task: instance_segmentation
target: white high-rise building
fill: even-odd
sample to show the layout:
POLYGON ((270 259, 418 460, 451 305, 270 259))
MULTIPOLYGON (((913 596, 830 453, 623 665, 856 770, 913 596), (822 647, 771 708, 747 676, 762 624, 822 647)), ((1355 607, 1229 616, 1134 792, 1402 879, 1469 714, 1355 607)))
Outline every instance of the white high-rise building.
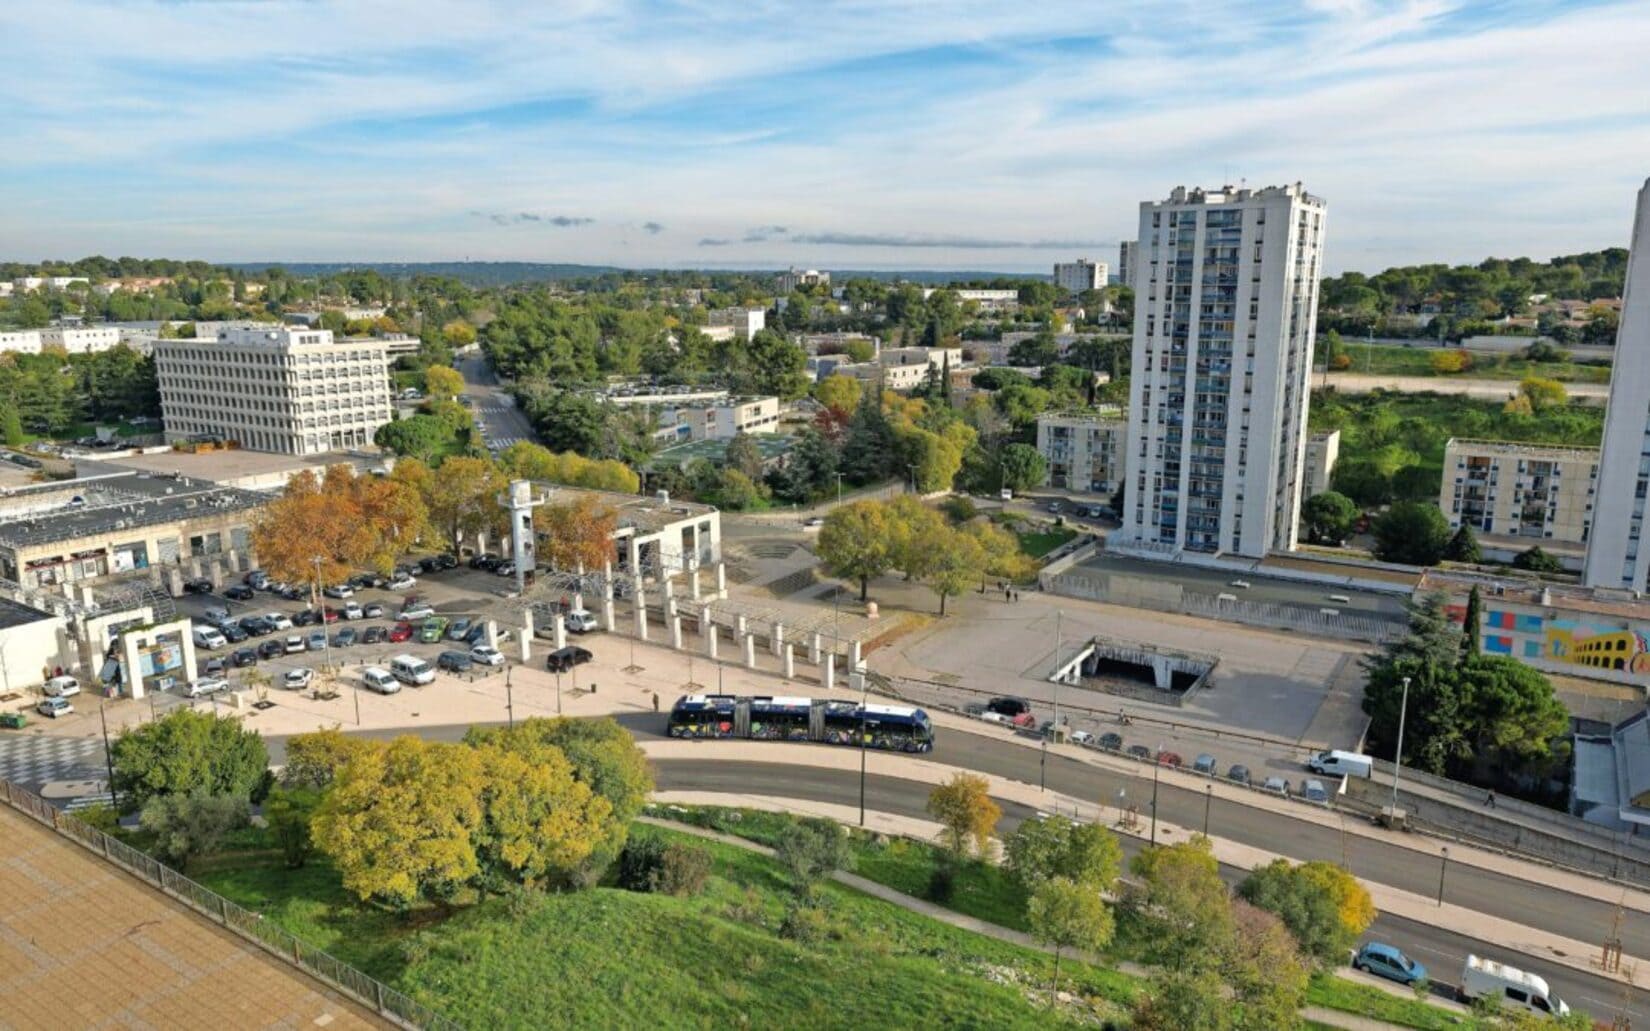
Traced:
POLYGON ((1604 432, 1599 477, 1583 579, 1587 586, 1644 591, 1650 571, 1650 549, 1643 542, 1647 496, 1650 492, 1650 182, 1639 191, 1614 359, 1604 432))
POLYGON ((1054 263, 1053 268, 1053 276, 1054 284, 1068 294, 1079 294, 1088 290, 1098 289, 1107 285, 1109 273, 1108 265, 1103 262, 1096 263, 1084 258, 1080 258, 1073 262, 1067 263, 1054 263))
POLYGON ((1228 553, 1252 557, 1294 548, 1303 483, 1306 420, 1326 205, 1297 185, 1212 191, 1175 189, 1166 201, 1141 203, 1129 414, 1128 473, 1123 538, 1170 552, 1228 553))
POLYGON ((213 339, 164 339, 155 341, 154 350, 167 442, 206 437, 237 441, 250 450, 305 455, 370 445, 378 428, 392 419, 387 344, 380 337, 334 341, 331 331, 273 325, 265 328, 225 328, 213 339))
POLYGON ((1120 285, 1133 287, 1135 283, 1135 271, 1134 267, 1137 248, 1137 241, 1129 240, 1120 242, 1119 251, 1119 265, 1118 269, 1120 285))

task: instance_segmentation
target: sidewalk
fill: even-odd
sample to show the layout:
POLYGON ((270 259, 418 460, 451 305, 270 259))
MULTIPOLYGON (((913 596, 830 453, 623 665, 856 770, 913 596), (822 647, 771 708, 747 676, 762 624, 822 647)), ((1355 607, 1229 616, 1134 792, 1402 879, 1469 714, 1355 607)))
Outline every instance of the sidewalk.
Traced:
MULTIPOLYGON (((901 892, 844 870, 832 874, 833 880, 878 899, 953 926, 1022 947, 1052 954, 1054 950, 1022 932, 975 918, 901 892)), ((654 795, 656 802, 680 805, 719 805, 826 817, 848 826, 857 821, 857 811, 848 807, 758 796, 730 795, 707 792, 661 792, 654 795)), ((938 834, 939 824, 882 812, 871 811, 866 814, 867 828, 883 833, 931 841, 938 834)), ((1399 1026, 1361 1016, 1310 1005, 1299 1012, 1303 1018, 1349 1031, 1397 1031, 1399 1026)), ((666 819, 642 816, 639 821, 772 857, 773 849, 740 837, 666 819)), ((1104 962, 1090 957, 1089 961, 1141 979, 1150 979, 1154 969, 1131 961, 1104 962)), ((1364 978, 1356 977, 1357 983, 1368 983, 1364 978)))

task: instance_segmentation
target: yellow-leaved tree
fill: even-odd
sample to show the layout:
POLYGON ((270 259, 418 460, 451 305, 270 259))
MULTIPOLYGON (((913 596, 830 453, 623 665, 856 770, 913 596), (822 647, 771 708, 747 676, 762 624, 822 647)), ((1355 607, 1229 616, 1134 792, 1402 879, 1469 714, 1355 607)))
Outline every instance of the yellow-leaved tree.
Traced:
POLYGON ((520 742, 482 744, 475 748, 485 772, 486 786, 483 795, 484 821, 476 842, 480 865, 495 877, 530 883, 572 884, 607 836, 612 815, 612 804, 575 777, 574 768, 561 750, 549 745, 526 747, 520 742))
POLYGON ((432 365, 424 369, 425 391, 431 399, 440 398, 451 399, 463 393, 465 384, 462 375, 456 370, 446 366, 432 365))
POLYGON ((567 502, 548 505, 541 509, 534 523, 545 539, 539 551, 539 558, 552 568, 565 571, 572 571, 582 566, 585 570, 599 570, 614 557, 613 534, 617 523, 614 511, 590 495, 580 495, 567 502))
POLYGON ((971 849, 983 857, 989 846, 990 838, 1001 816, 1001 809, 989 796, 989 783, 984 776, 959 772, 933 789, 927 802, 927 810, 942 826, 941 839, 946 848, 957 858, 965 857, 971 849))

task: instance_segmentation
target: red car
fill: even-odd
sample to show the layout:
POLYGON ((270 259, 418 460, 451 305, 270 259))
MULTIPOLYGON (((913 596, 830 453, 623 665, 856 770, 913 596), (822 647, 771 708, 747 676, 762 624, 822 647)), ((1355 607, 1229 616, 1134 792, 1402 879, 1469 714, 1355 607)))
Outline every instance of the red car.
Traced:
POLYGON ((1176 768, 1180 768, 1183 764, 1182 758, 1179 754, 1166 750, 1162 750, 1157 753, 1156 758, 1157 763, 1164 766, 1176 768))
POLYGON ((337 610, 330 607, 323 608, 323 619, 326 624, 330 624, 338 622, 341 617, 341 613, 337 610))
POLYGON ((415 630, 411 623, 405 622, 398 622, 391 630, 389 634, 389 641, 393 643, 399 643, 407 641, 413 637, 415 630))

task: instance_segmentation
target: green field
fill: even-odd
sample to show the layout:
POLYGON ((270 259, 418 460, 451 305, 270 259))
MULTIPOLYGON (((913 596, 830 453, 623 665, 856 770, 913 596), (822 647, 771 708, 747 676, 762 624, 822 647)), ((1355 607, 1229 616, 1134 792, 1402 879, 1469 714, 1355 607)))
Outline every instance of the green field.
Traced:
MULTIPOLYGON (((1343 372, 1350 374, 1421 376, 1438 376, 1445 378, 1502 379, 1517 381, 1531 375, 1566 382, 1609 383, 1610 365, 1583 364, 1571 361, 1555 362, 1531 362, 1515 356, 1493 356, 1473 354, 1471 369, 1458 373, 1436 373, 1431 365, 1432 358, 1440 349, 1429 347, 1406 347, 1399 345, 1372 345, 1347 342, 1342 346, 1353 364, 1343 372)), ((1324 353, 1321 345, 1317 353, 1321 363, 1324 353)))

